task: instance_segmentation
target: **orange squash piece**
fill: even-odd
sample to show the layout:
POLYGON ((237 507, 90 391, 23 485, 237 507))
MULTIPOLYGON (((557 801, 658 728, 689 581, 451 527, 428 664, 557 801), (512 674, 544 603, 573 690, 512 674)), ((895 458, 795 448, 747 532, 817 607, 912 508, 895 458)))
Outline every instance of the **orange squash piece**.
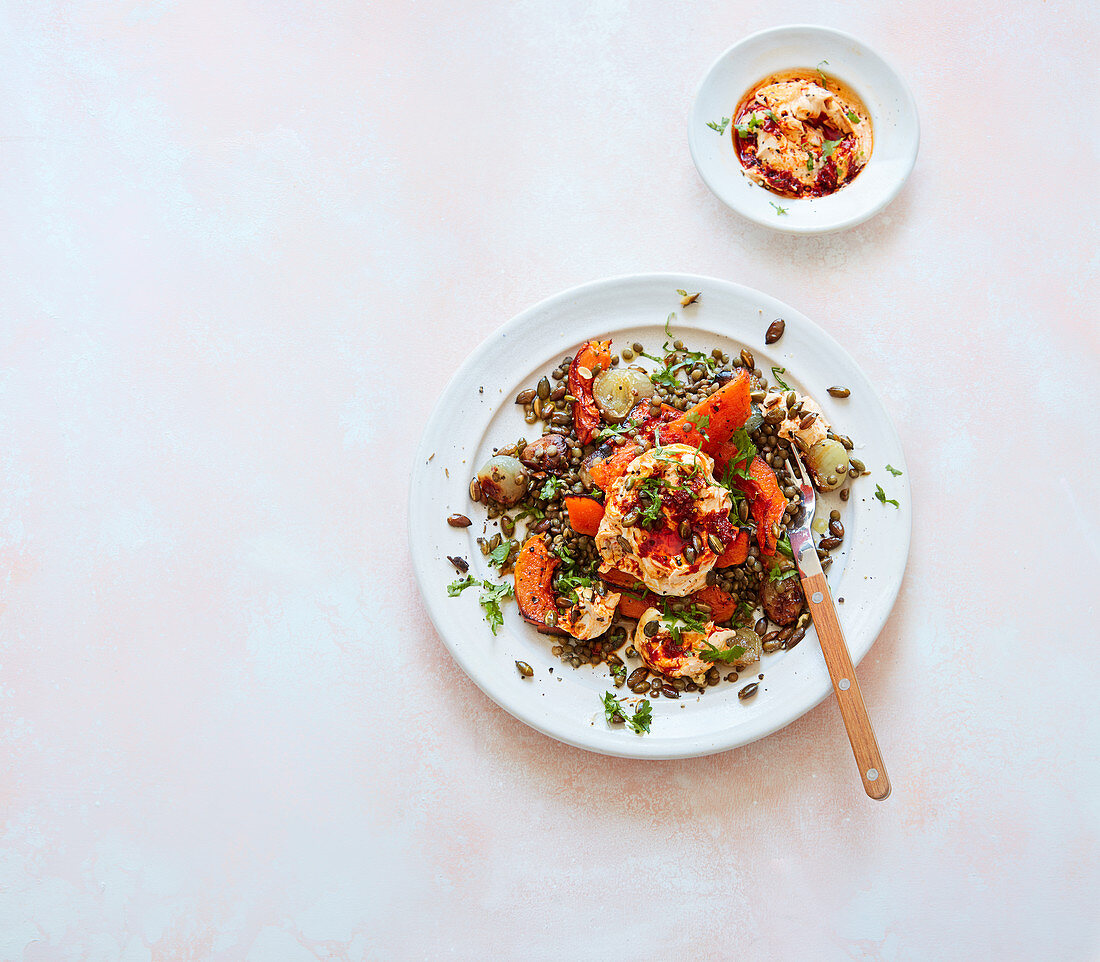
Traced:
POLYGON ((747 529, 739 529, 735 540, 728 545, 722 555, 718 557, 714 567, 723 568, 741 564, 745 562, 748 556, 749 536, 747 529))
POLYGON ((547 540, 543 535, 534 535, 525 541, 516 558, 514 565, 514 593, 520 613, 526 621, 536 627, 539 632, 550 634, 564 634, 561 630, 548 624, 547 619, 551 612, 556 620, 557 610, 552 584, 553 575, 560 562, 558 558, 549 551, 547 540))
POLYGON ((570 526, 580 534, 594 536, 598 531, 600 522, 604 514, 604 505, 594 498, 585 496, 566 496, 564 501, 568 514, 570 526))

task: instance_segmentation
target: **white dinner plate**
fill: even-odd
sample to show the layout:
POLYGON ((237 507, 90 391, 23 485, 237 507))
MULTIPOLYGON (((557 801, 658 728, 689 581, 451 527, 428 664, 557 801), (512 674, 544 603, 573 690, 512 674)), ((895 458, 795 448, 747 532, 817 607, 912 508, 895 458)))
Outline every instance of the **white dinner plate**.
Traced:
POLYGON ((413 564, 425 605, 443 642, 466 673, 492 700, 531 727, 569 744, 605 754, 645 758, 689 757, 722 751, 751 742, 792 722, 832 692, 829 677, 813 630, 795 649, 768 655, 741 674, 741 681, 712 687, 703 695, 684 693, 679 700, 655 699, 650 734, 639 735, 605 720, 601 702, 603 693, 630 694, 624 689, 614 689, 607 666, 570 668, 550 654, 555 641, 524 623, 513 601, 504 602, 505 624, 495 637, 484 619, 476 587, 449 598, 446 586, 459 577, 447 556, 464 556, 476 578, 497 580, 474 540, 499 530, 469 498, 469 481, 494 449, 541 434, 540 425, 527 425, 514 397, 549 372, 586 339, 613 337, 613 351, 640 340, 651 354, 661 349, 666 316, 674 310, 673 334, 697 351, 720 347, 732 356, 749 347, 765 375, 773 365, 787 369, 782 379, 820 402, 836 431, 850 436, 872 476, 856 480, 846 505, 835 494, 818 498, 818 517, 840 506, 846 531, 843 549, 836 552, 829 579, 853 660, 861 660, 884 625, 900 587, 908 553, 911 519, 908 477, 899 439, 878 395, 851 357, 824 331, 788 305, 755 290, 723 280, 680 274, 647 274, 600 280, 557 294, 529 308, 498 329, 469 356, 446 387, 427 424, 412 472, 409 505, 409 534, 413 564), (765 346, 765 330, 776 317, 786 320, 785 334, 775 345, 765 346), (737 690, 759 674, 765 675, 754 698, 739 701, 737 690), (677 289, 703 292, 697 304, 681 309, 677 289), (449 527, 446 518, 453 513, 467 514, 475 523, 466 529, 449 527), (840 401, 826 394, 828 386, 849 386, 851 397, 840 401), (875 500, 876 483, 901 504, 899 508, 875 500), (527 679, 518 673, 515 661, 528 662, 535 674, 527 679), (884 470, 887 463, 904 473, 897 477, 884 470))
POLYGON ((793 234, 816 234, 842 230, 863 222, 886 207, 903 187, 915 163, 919 147, 919 121, 915 102, 902 77, 885 59, 861 41, 841 31, 811 24, 775 27, 748 36, 725 51, 709 69, 698 88, 689 120, 688 139, 693 160, 704 182, 722 202, 745 217, 765 227, 793 234), (775 72, 799 68, 814 68, 819 65, 825 73, 845 83, 859 95, 872 117, 873 143, 870 161, 851 183, 832 194, 818 198, 782 198, 748 179, 733 147, 732 132, 728 127, 721 134, 707 125, 732 116, 739 101, 756 83, 775 72))

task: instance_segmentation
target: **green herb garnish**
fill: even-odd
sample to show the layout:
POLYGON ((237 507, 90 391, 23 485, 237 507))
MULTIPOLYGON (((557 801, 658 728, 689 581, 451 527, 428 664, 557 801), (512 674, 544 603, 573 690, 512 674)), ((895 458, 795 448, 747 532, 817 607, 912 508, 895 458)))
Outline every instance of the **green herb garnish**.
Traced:
POLYGON ((811 152, 807 151, 807 157, 805 166, 807 171, 812 173, 814 169, 814 156, 811 152))
POLYGON ((773 378, 786 392, 792 390, 788 384, 779 376, 786 373, 785 367, 776 366, 772 366, 771 370, 773 378))
POLYGON ((488 557, 488 562, 491 567, 500 568, 505 564, 511 552, 518 547, 518 542, 509 539, 505 539, 497 548, 493 549, 488 557))
POLYGON ((902 476, 903 472, 895 468, 891 465, 887 464, 886 469, 894 476, 902 476))
POLYGON ((769 582, 777 582, 788 578, 795 575, 797 573, 792 569, 782 569, 777 565, 772 567, 769 573, 769 582))
POLYGON ((832 156, 837 146, 842 142, 844 138, 841 138, 837 140, 824 140, 823 145, 822 157, 826 159, 832 156))
POLYGON ((860 122, 860 117, 854 112, 850 110, 845 113, 847 117, 851 123, 856 124, 860 122))
POLYGON ((828 60, 821 60, 818 64, 816 69, 820 76, 822 81, 822 85, 827 87, 827 77, 821 69, 822 64, 828 65, 828 60))
POLYGON ((888 499, 881 485, 876 485, 875 498, 884 504, 892 504, 896 508, 900 508, 899 502, 894 499, 888 499))
POLYGON ((708 644, 698 652, 699 656, 702 660, 713 662, 734 663, 745 654, 746 649, 740 645, 735 645, 726 649, 719 649, 708 644))
POLYGON ((558 493, 567 486, 563 481, 555 477, 548 477, 542 489, 538 495, 539 500, 549 501, 558 493))
POLYGON ((788 534, 784 534, 784 536, 777 540, 777 550, 778 550, 785 555, 793 559, 793 549, 790 543, 788 534))
POLYGON ((685 290, 679 289, 676 291, 681 297, 681 306, 686 307, 698 300, 701 295, 701 292, 696 292, 690 293, 685 290))
POLYGON ((724 133, 730 121, 730 117, 723 117, 720 123, 712 122, 707 122, 707 126, 721 135, 724 133))
POLYGON ((449 585, 447 590, 449 596, 453 597, 458 595, 467 588, 476 585, 481 585, 481 593, 479 602, 485 613, 485 617, 494 635, 503 624, 503 614, 500 607, 500 601, 512 597, 513 593, 513 586, 506 582, 497 584, 487 581, 479 581, 471 575, 465 579, 456 581, 449 585))
POLYGON ((612 692, 607 692, 602 698, 607 723, 625 723, 637 734, 649 733, 652 717, 652 704, 647 700, 642 702, 637 711, 631 714, 630 710, 617 699, 612 692))
POLYGON ((788 208, 781 207, 781 206, 773 202, 769 202, 771 206, 775 209, 778 215, 784 215, 788 214, 788 208))
POLYGON ((745 428, 741 428, 732 435, 730 440, 737 450, 738 461, 730 465, 734 472, 734 476, 746 479, 750 477, 750 465, 757 453, 757 449, 745 428), (739 466, 743 463, 743 467, 739 466))
POLYGON ((459 579, 451 583, 447 588, 448 597, 454 597, 460 595, 462 591, 469 587, 478 584, 478 580, 472 574, 463 579, 459 579))

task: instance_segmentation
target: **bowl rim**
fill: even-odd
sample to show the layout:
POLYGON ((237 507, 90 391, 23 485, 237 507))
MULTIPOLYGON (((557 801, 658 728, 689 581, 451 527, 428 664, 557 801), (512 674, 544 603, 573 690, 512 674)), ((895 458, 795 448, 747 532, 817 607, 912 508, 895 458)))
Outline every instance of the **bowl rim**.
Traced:
POLYGON ((840 231, 859 225, 879 213, 894 200, 907 181, 915 165, 920 145, 920 124, 916 101, 908 84, 892 62, 863 40, 843 30, 818 24, 792 23, 765 28, 747 35, 725 49, 712 61, 695 88, 688 120, 688 143, 693 163, 700 177, 712 193, 728 208, 753 223, 780 233, 799 235, 816 235, 840 231), (700 159, 701 149, 697 139, 700 135, 696 116, 700 97, 709 85, 716 70, 734 53, 750 44, 797 31, 809 31, 858 47, 861 53, 876 58, 883 66, 896 84, 901 101, 902 114, 912 119, 912 148, 904 159, 904 165, 890 188, 882 192, 875 202, 853 212, 850 216, 817 224, 791 224, 763 218, 739 204, 724 188, 725 178, 715 178, 706 161, 700 159))

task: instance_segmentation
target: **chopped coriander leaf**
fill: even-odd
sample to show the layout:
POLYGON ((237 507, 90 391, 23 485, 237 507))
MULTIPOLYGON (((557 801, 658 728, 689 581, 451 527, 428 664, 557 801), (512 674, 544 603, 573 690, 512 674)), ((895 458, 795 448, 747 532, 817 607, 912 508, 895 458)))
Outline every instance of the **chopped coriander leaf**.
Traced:
POLYGON ((512 516, 514 521, 518 521, 529 517, 538 520, 542 520, 545 516, 544 511, 536 507, 526 507, 512 516))
POLYGON ((733 434, 730 440, 737 450, 738 454, 738 461, 730 465, 736 477, 748 478, 751 463, 758 450, 744 427, 733 434), (739 466, 743 463, 743 467, 739 466))
POLYGON ((895 468, 891 465, 887 464, 886 469, 894 476, 902 476, 903 472, 895 468))
POLYGON ((859 116, 854 112, 849 110, 846 113, 847 118, 851 123, 856 124, 860 122, 859 116))
POLYGON ((755 131, 764 126, 764 120, 754 114, 750 114, 746 123, 736 125, 736 129, 739 135, 743 137, 755 136, 755 131))
POLYGON ((813 172, 814 168, 814 157, 811 152, 807 151, 806 168, 807 172, 813 172))
POLYGON ((476 585, 480 585, 481 591, 479 602, 484 610, 486 619, 494 636, 503 623, 503 614, 500 607, 500 601, 512 597, 513 593, 513 586, 508 582, 495 584, 488 581, 480 581, 471 575, 465 579, 456 581, 448 586, 448 595, 453 597, 458 595, 467 588, 476 585))
POLYGON ((775 209, 778 215, 784 215, 788 214, 788 208, 781 207, 781 206, 773 202, 769 202, 771 206, 775 209))
POLYGON ((826 159, 832 156, 835 150, 836 146, 840 144, 844 138, 834 140, 824 139, 822 157, 826 159))
POLYGON ((782 538, 777 541, 777 549, 786 556, 793 558, 793 549, 789 540, 789 536, 785 534, 782 538))
POLYGON ((472 574, 463 579, 459 579, 448 585, 447 592, 449 597, 454 597, 460 595, 462 591, 469 587, 476 585, 479 581, 472 574))
POLYGON ((485 580, 482 584, 482 591, 479 601, 485 613, 485 617, 490 627, 492 634, 496 634, 498 629, 503 625, 503 614, 500 607, 500 601, 512 597, 513 593, 513 586, 509 583, 493 584, 485 580))
POLYGON ((797 573, 792 569, 783 570, 778 565, 770 569, 768 582, 775 582, 783 580, 795 575, 797 573))
POLYGON ((548 477, 543 487, 538 496, 540 500, 549 501, 566 486, 565 482, 555 477, 548 477))
POLYGON ((720 123, 712 122, 707 122, 707 126, 720 134, 720 135, 724 133, 730 121, 730 117, 723 117, 720 123))
POLYGON ((488 562, 490 566, 497 568, 501 568, 505 563, 512 550, 518 546, 517 542, 510 539, 505 539, 499 546, 492 551, 488 557, 488 562))
POLYGON ((900 508, 899 502, 894 499, 888 499, 881 485, 876 485, 875 498, 884 504, 892 504, 896 508, 900 508))
POLYGON ((618 678, 626 675, 626 665, 621 663, 611 663, 609 666, 610 672, 613 677, 618 678))
POLYGON ((786 373, 785 367, 776 366, 772 366, 771 370, 773 378, 786 392, 792 390, 788 384, 779 376, 786 373))
POLYGON ((652 704, 648 700, 643 702, 635 713, 627 722, 633 731, 637 734, 649 733, 652 719, 652 704))
POLYGON ((665 327, 665 331, 667 337, 673 337, 670 325, 673 320, 676 316, 675 312, 670 312, 666 318, 665 327))
POLYGON ((628 708, 617 699, 612 692, 607 692, 602 698, 606 720, 610 723, 622 722, 627 724, 636 734, 649 733, 652 717, 652 706, 648 700, 643 702, 636 713, 631 714, 628 708))
POLYGON ((822 85, 827 87, 827 77, 821 69, 821 65, 828 65, 828 60, 821 60, 818 64, 816 69, 820 76, 822 81, 822 85))
POLYGON ((742 657, 745 653, 745 648, 740 645, 735 645, 727 649, 719 649, 709 644, 699 651, 699 657, 703 660, 713 662, 733 663, 742 657))

